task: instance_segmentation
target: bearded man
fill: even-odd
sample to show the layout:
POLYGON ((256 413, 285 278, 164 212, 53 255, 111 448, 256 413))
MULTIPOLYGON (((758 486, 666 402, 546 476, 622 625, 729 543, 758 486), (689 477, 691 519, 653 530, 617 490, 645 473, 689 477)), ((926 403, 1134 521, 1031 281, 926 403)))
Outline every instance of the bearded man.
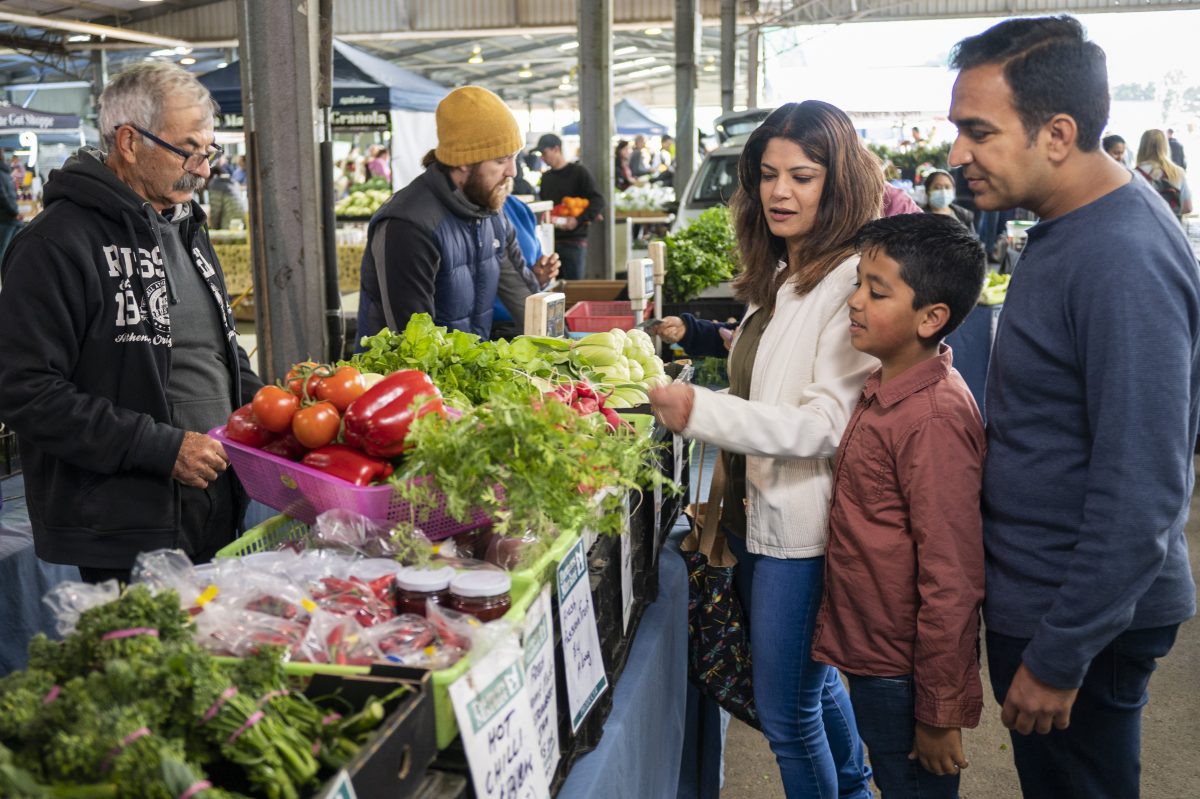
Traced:
POLYGON ((386 202, 371 219, 361 270, 358 336, 371 336, 386 327, 394 331, 403 330, 412 314, 429 313, 437 324, 489 338, 494 302, 498 296, 521 330, 523 326, 525 297, 551 282, 559 270, 557 255, 544 256, 528 268, 513 229, 502 210, 516 172, 515 157, 523 145, 518 124, 503 100, 483 87, 467 86, 453 90, 436 108, 438 146, 423 158, 424 172, 386 202))

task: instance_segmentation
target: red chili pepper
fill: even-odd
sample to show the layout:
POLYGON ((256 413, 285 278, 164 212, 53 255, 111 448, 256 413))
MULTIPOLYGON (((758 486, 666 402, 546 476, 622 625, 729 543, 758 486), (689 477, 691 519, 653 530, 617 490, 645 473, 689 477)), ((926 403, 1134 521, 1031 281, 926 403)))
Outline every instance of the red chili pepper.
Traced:
POLYGON ((302 458, 302 463, 309 466, 358 486, 365 486, 387 478, 393 471, 392 465, 386 461, 368 456, 355 447, 343 444, 330 444, 310 452, 302 458))
POLYGON ((343 417, 345 441, 373 456, 388 458, 398 456, 406 449, 405 438, 414 419, 429 413, 446 414, 440 393, 427 374, 416 370, 401 370, 386 377, 349 405, 343 417), (431 398, 421 403, 415 402, 419 396, 431 398))

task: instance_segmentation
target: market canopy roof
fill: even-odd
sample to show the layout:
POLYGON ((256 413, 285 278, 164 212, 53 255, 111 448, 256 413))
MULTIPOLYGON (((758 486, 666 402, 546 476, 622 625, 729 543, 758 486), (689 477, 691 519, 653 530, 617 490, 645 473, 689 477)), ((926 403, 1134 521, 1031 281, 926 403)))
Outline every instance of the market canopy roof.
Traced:
POLYGON ((29 130, 39 132, 49 131, 78 130, 80 126, 80 117, 76 115, 53 114, 6 104, 0 103, 0 132, 21 132, 29 130))
MULTIPOLYGON (((614 119, 616 133, 624 135, 633 135, 662 136, 669 132, 667 126, 655 119, 645 107, 635 100, 626 98, 619 101, 614 107, 614 119)), ((575 135, 579 133, 579 123, 575 122, 564 127, 562 133, 568 135, 575 135)))
MULTIPOLYGON (((373 111, 406 110, 432 112, 449 90, 444 86, 375 56, 366 53, 334 39, 333 67, 334 109, 346 111, 373 111)), ((209 89, 223 114, 242 114, 242 101, 240 63, 234 62, 199 77, 199 81, 209 89)))

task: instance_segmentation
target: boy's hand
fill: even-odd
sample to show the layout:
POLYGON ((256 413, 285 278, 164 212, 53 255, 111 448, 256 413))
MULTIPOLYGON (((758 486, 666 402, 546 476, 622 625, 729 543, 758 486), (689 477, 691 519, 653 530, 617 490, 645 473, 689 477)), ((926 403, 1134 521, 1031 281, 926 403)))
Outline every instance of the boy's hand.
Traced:
POLYGON ((962 749, 961 729, 956 727, 947 728, 931 726, 917 720, 916 725, 913 751, 908 754, 909 760, 918 759, 921 766, 931 773, 938 776, 955 775, 963 768, 967 768, 969 764, 962 749))

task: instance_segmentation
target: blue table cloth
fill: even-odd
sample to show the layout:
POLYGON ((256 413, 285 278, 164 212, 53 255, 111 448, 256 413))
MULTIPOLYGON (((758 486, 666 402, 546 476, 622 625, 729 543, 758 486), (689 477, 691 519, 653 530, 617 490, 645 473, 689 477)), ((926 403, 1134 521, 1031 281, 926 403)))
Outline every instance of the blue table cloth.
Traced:
POLYGON ((684 738, 687 694, 687 572, 677 546, 677 537, 667 541, 659 562, 659 594, 657 600, 646 608, 636 633, 626 664, 614 688, 613 707, 596 749, 577 760, 558 794, 558 799, 640 799, 675 796, 680 776, 680 764, 684 738))
POLYGON ((54 619, 49 609, 41 600, 50 589, 64 581, 78 581, 80 577, 77 567, 48 564, 38 559, 34 553, 32 533, 25 504, 23 481, 19 475, 0 480, 3 504, 0 508, 0 675, 24 668, 27 662, 27 645, 30 638, 39 631, 54 635, 54 619))

